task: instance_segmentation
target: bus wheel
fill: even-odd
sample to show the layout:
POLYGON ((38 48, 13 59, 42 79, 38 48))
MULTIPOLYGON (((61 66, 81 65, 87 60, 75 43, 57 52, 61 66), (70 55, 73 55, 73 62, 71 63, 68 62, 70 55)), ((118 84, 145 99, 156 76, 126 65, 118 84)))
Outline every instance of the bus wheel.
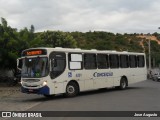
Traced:
POLYGON ((126 89, 127 85, 127 81, 126 78, 122 77, 120 81, 120 86, 119 87, 121 90, 126 89))
POLYGON ((66 90, 65 96, 68 97, 72 97, 76 96, 79 92, 79 90, 78 86, 75 82, 71 82, 67 85, 66 90))

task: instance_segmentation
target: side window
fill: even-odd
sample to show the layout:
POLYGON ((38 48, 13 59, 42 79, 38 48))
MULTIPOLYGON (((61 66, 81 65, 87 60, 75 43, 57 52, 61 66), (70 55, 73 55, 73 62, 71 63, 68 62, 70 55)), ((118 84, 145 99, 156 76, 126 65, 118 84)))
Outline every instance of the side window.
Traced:
POLYGON ((137 66, 137 59, 136 55, 130 55, 129 58, 129 63, 131 68, 136 68, 137 66))
POLYGON ((96 54, 84 54, 84 65, 85 69, 96 69, 97 68, 96 61, 96 54))
POLYGON ((65 60, 63 59, 54 59, 54 61, 52 63, 52 71, 60 72, 64 70, 65 66, 65 60))
POLYGON ((109 67, 108 59, 108 55, 104 54, 97 54, 97 64, 99 69, 105 69, 109 67))
POLYGON ((128 68, 129 66, 128 59, 128 55, 120 55, 120 67, 123 68, 128 68))
POLYGON ((50 64, 51 70, 50 75, 52 79, 56 78, 57 77, 63 73, 66 67, 66 57, 65 53, 61 52, 52 52, 50 55, 50 62, 51 66, 50 64))
POLYGON ((138 67, 144 67, 145 64, 144 57, 143 55, 138 55, 137 58, 138 63, 138 67))
POLYGON ((114 54, 115 55, 109 55, 110 67, 111 68, 119 68, 119 56, 114 54))
POLYGON ((68 54, 69 68, 71 70, 78 70, 83 69, 82 64, 82 54, 80 53, 71 53, 69 54, 68 54))

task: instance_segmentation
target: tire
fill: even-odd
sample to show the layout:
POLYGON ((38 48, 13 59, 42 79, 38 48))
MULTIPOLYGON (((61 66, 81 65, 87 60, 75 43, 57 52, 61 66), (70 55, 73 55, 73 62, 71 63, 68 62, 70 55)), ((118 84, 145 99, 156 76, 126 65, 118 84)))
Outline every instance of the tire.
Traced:
POLYGON ((66 91, 65 96, 68 97, 72 97, 76 96, 79 92, 79 88, 77 84, 74 82, 72 82, 68 84, 66 88, 66 91))
POLYGON ((127 81, 126 78, 122 77, 120 81, 120 86, 118 87, 122 90, 126 89, 127 85, 127 81))
POLYGON ((158 83, 160 80, 158 79, 157 80, 158 83))

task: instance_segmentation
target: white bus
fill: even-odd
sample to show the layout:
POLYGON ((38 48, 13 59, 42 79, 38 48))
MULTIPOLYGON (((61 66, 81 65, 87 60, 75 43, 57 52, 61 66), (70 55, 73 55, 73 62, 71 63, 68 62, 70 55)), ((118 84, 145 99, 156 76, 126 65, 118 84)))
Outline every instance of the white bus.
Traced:
POLYGON ((21 91, 24 93, 30 93, 41 94, 48 97, 49 96, 62 93, 66 95, 67 97, 71 97, 76 96, 79 92, 84 91, 103 88, 113 87, 117 87, 121 89, 125 89, 129 84, 139 82, 147 79, 146 60, 144 53, 125 52, 110 51, 88 50, 83 50, 76 48, 77 49, 62 48, 56 47, 58 48, 33 48, 22 51, 22 62, 21 81, 22 87, 21 91))

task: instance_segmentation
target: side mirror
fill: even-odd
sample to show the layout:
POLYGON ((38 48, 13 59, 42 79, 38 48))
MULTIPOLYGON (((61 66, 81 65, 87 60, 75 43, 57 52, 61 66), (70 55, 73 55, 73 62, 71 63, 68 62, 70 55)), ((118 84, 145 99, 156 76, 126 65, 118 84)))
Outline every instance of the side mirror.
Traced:
POLYGON ((17 60, 17 69, 21 71, 22 69, 22 60, 23 59, 19 58, 17 60))

